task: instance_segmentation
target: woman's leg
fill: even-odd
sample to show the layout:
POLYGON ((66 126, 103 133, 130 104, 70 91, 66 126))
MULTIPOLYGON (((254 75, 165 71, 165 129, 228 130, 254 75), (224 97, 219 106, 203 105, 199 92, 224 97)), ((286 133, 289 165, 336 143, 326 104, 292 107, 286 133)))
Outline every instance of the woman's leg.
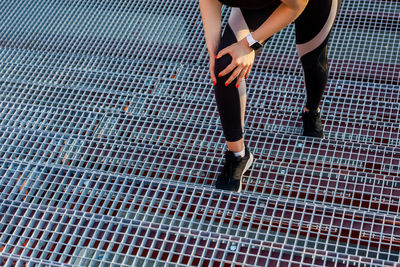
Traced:
MULTIPOLYGON (((243 139, 244 113, 245 109, 244 109, 246 98, 246 86, 244 80, 237 89, 235 86, 237 79, 233 81, 227 86, 224 84, 231 74, 233 72, 221 77, 217 77, 217 82, 214 88, 217 106, 225 138, 228 144, 228 149, 235 152, 241 151, 243 146, 243 139)), ((238 41, 235 31, 238 31, 232 23, 232 22, 238 20, 237 8, 232 8, 228 24, 227 24, 220 42, 218 50, 219 51, 228 46, 238 41)), ((228 66, 232 59, 228 53, 215 61, 215 75, 216 75, 228 66)))
MULTIPOLYGON (((233 72, 221 77, 217 77, 217 83, 214 88, 217 106, 224 134, 229 150, 234 152, 238 152, 242 150, 244 146, 243 136, 244 130, 245 111, 246 103, 246 85, 245 81, 240 82, 239 88, 235 88, 236 79, 227 86, 225 86, 225 82, 233 72)), ((230 16, 219 45, 218 51, 244 38, 249 32, 254 30, 262 24, 275 9, 250 10, 246 10, 238 8, 232 8, 230 16)), ((215 61, 215 74, 217 74, 228 66, 232 59, 228 53, 215 61)), ((260 51, 256 51, 256 56, 258 55, 260 51)))
MULTIPOLYGON (((230 76, 232 72, 224 76, 217 78, 217 84, 214 86, 217 104, 224 134, 228 145, 228 149, 225 153, 225 162, 220 174, 219 174, 215 185, 217 189, 221 189, 240 192, 242 188, 242 176, 252 164, 254 157, 245 144, 243 139, 244 127, 244 119, 246 103, 246 85, 244 80, 239 84, 239 88, 235 87, 237 79, 233 81, 226 87, 225 82, 230 76)), ((228 23, 223 34, 218 51, 244 38, 251 31, 257 28, 267 19, 269 12, 266 10, 254 10, 248 11, 237 8, 232 8, 228 23)), ((215 61, 215 74, 217 75, 231 63, 232 59, 230 55, 226 54, 215 61)), ((256 58, 260 51, 256 51, 256 58)))
POLYGON ((307 99, 305 107, 306 111, 311 110, 317 110, 322 98, 328 78, 328 70, 327 47, 329 36, 336 16, 340 5, 340 0, 309 0, 307 7, 295 22, 296 30, 296 39, 297 49, 303 67, 306 91, 307 99))

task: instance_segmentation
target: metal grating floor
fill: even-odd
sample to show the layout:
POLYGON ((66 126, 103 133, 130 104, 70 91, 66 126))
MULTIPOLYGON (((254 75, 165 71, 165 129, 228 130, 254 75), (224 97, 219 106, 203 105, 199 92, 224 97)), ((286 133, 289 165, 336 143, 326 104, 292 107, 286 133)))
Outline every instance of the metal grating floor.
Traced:
MULTIPOLYGON (((333 266, 394 266, 400 262, 400 5, 398 1, 344 0, 329 43, 330 78, 321 107, 327 138, 323 140, 301 137, 300 111, 304 104, 302 73, 295 49, 293 30, 291 26, 275 36, 256 61, 249 79, 245 137, 256 159, 251 171, 245 175, 245 189, 239 194, 214 189, 214 184, 221 167, 225 146, 208 71, 208 59, 197 0, 160 1, 79 1, 16 1, 0 1, 0 266, 333 266)), ((230 9, 223 8, 223 23, 227 22, 230 9)))

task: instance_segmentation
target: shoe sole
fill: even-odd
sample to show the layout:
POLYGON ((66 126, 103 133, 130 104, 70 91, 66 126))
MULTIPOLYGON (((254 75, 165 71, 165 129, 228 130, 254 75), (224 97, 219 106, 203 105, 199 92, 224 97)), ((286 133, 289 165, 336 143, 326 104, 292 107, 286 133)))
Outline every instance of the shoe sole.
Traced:
POLYGON ((254 158, 252 153, 250 153, 250 157, 241 175, 240 179, 240 183, 239 190, 236 192, 240 193, 242 189, 242 177, 244 173, 248 170, 254 161, 254 158))

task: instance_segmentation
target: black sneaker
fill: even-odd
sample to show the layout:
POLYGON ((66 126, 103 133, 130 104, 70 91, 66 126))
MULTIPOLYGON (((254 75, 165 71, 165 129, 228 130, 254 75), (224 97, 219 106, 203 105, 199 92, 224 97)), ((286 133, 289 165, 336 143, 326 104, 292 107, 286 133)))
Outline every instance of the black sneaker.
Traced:
POLYGON ((302 112, 303 128, 303 136, 317 137, 321 138, 325 138, 325 137, 321 120, 320 113, 318 110, 311 110, 308 112, 302 112))
POLYGON ((216 183, 216 189, 222 189, 232 191, 241 192, 242 186, 242 176, 249 168, 253 162, 254 157, 245 144, 245 157, 236 157, 232 151, 226 150, 225 153, 225 162, 221 173, 218 177, 216 183))

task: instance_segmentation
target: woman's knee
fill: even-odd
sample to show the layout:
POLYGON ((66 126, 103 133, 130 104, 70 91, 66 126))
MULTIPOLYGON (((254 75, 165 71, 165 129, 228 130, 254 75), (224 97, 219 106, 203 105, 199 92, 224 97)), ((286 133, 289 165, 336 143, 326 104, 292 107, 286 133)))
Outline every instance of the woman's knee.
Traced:
POLYGON ((323 45, 312 51, 306 54, 301 57, 301 62, 304 70, 311 69, 319 69, 319 71, 323 71, 327 72, 328 70, 327 45, 323 45))
POLYGON ((225 55, 215 60, 215 66, 214 68, 216 77, 222 79, 225 77, 218 77, 218 73, 219 73, 223 70, 231 63, 232 59, 230 55, 228 54, 225 55))

